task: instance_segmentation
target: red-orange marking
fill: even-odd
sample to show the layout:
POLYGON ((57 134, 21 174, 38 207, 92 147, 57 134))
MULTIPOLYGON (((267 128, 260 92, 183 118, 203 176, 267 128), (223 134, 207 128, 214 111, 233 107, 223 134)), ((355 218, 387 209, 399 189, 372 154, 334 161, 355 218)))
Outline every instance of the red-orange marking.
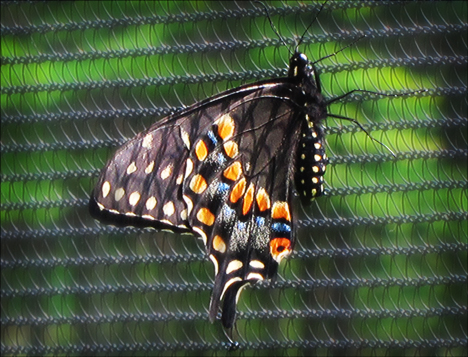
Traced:
POLYGON ((218 121, 218 135, 224 140, 230 139, 229 138, 233 135, 235 128, 234 121, 229 115, 225 114, 218 121))
POLYGON ((233 203, 235 203, 241 198, 245 191, 246 185, 246 179, 244 178, 242 178, 233 188, 230 195, 230 201, 233 203))
POLYGON ((202 161, 207 157, 208 153, 208 149, 206 145, 203 140, 201 140, 196 144, 195 151, 196 155, 198 159, 198 160, 202 161))
POLYGON ((198 212, 196 217, 197 217, 198 220, 206 225, 211 226, 212 226, 215 220, 215 216, 213 215, 209 209, 205 208, 201 208, 198 212))
POLYGON ((276 238, 270 241, 270 252, 271 254, 275 259, 279 257, 282 258, 282 254, 284 256, 288 254, 291 249, 291 243, 289 239, 285 238, 276 238))
POLYGON ((275 219, 279 219, 283 218, 287 220, 287 221, 291 221, 291 217, 289 209, 289 206, 287 202, 277 201, 273 204, 272 213, 272 218, 275 219))
POLYGON ((242 173, 242 167, 240 162, 238 161, 234 161, 229 167, 225 169, 223 173, 224 177, 225 177, 230 180, 235 181, 239 178, 242 173))
POLYGON ((254 185, 255 184, 251 183, 245 194, 244 198, 242 211, 245 216, 249 211, 251 207, 253 202, 254 190, 254 185))
POLYGON ((270 208, 271 205, 269 196, 265 189, 264 188, 260 188, 257 193, 256 198, 257 204, 259 208, 260 211, 262 212, 270 208))

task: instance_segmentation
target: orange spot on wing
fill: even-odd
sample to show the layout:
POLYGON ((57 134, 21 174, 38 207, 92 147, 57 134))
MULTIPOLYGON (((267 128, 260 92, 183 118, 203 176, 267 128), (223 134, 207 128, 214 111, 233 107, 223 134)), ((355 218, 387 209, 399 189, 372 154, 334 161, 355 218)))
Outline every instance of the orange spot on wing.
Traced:
POLYGON ((276 238, 270 241, 270 252, 273 258, 279 263, 286 256, 291 253, 291 242, 289 239, 285 238, 276 238))
POLYGON ((225 152, 228 157, 233 158, 238 154, 238 146, 235 142, 231 141, 224 143, 223 145, 225 152))
POLYGON ((245 216, 248 213, 251 207, 253 202, 254 190, 254 185, 255 184, 251 183, 245 194, 243 204, 242 212, 245 216))
POLYGON ((224 253, 226 250, 226 245, 223 239, 218 235, 216 235, 213 239, 212 245, 215 250, 221 253, 224 253))
POLYGON ((204 141, 202 140, 200 140, 196 145, 195 149, 195 153, 198 159, 198 160, 202 161, 207 157, 208 153, 208 149, 204 141))
POLYGON ((190 184, 190 187, 192 191, 198 194, 204 192, 207 187, 207 183, 203 176, 202 176, 198 174, 192 177, 190 184))
POLYGON ((239 178, 242 173, 242 167, 240 162, 238 161, 234 161, 229 167, 225 169, 223 173, 224 177, 225 177, 230 180, 235 181, 239 178))
POLYGON ((277 201, 273 204, 272 213, 272 218, 275 219, 279 219, 283 218, 287 220, 287 221, 291 221, 291 217, 288 203, 286 202, 281 201, 277 201))
POLYGON ((218 129, 218 135, 224 140, 226 140, 232 137, 234 133, 235 128, 235 124, 234 121, 230 115, 226 114, 225 114, 217 121, 218 129))
POLYGON ((260 211, 262 212, 270 208, 271 207, 270 198, 268 194, 264 188, 260 188, 257 193, 256 200, 260 211))
POLYGON ((230 201, 233 203, 235 203, 241 198, 245 191, 246 185, 246 179, 244 178, 242 178, 233 188, 230 195, 230 201))
POLYGON ((206 225, 211 226, 213 225, 215 220, 215 216, 211 212, 209 209, 205 208, 201 208, 198 212, 196 216, 198 220, 202 223, 206 225))

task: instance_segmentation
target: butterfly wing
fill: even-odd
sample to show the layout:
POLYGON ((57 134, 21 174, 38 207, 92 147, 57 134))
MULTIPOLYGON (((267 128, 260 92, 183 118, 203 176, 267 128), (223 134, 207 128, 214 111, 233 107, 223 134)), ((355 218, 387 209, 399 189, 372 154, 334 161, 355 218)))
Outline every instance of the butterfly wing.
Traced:
POLYGON ((186 161, 189 153, 181 137, 178 120, 169 120, 156 124, 148 130, 138 135, 118 150, 102 171, 91 197, 90 204, 90 210, 92 215, 101 221, 119 226, 127 225, 142 226, 148 226, 156 228, 168 228, 178 231, 191 231, 188 223, 183 214, 185 207, 182 197, 182 184, 186 161))
POLYGON ((246 283, 274 277, 279 261, 291 251, 294 241, 290 203, 292 195, 292 178, 297 139, 300 133, 299 111, 286 98, 294 87, 278 83, 259 89, 237 101, 233 101, 196 140, 189 156, 187 175, 184 184, 184 198, 189 208, 189 221, 192 229, 200 235, 206 244, 208 253, 215 266, 216 277, 210 307, 210 319, 215 319, 219 303, 224 297, 223 316, 223 325, 231 327, 235 316, 235 306, 239 291, 246 283))
POLYGON ((294 243, 293 219, 290 208, 296 149, 301 129, 302 118, 301 103, 302 92, 289 78, 263 82, 234 89, 200 103, 177 115, 158 122, 119 149, 103 170, 90 200, 91 213, 98 219, 120 225, 150 226, 194 233, 202 238, 215 268, 216 277, 210 305, 210 319, 215 320, 220 302, 224 299, 222 322, 228 328, 234 323, 238 294, 246 283, 274 277, 280 260, 290 252, 294 243))

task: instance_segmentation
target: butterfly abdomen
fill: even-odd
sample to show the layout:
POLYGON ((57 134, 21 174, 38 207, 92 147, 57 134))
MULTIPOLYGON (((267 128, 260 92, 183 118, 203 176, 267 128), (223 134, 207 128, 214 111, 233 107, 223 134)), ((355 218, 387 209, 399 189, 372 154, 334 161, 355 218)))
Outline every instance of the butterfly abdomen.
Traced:
POLYGON ((295 186, 300 196, 303 204, 307 204, 317 197, 324 193, 324 176, 328 160, 325 151, 323 130, 319 124, 315 124, 311 121, 307 121, 308 125, 303 129, 301 138, 298 144, 296 155, 295 186))

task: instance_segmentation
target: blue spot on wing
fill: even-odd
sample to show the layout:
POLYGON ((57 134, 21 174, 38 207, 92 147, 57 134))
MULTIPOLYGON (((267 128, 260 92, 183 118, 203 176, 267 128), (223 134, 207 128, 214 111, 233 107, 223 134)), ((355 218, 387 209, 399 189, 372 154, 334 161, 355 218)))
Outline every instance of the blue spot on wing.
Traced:
POLYGON ((265 223, 265 218, 258 216, 256 218, 256 222, 258 226, 263 226, 265 223))
POLYGON ((230 185, 221 182, 220 184, 219 182, 217 189, 217 193, 224 195, 230 189, 230 185))
POLYGON ((225 156, 223 155, 225 154, 219 153, 218 153, 217 157, 217 161, 218 165, 223 165, 225 164, 227 160, 225 156))
POLYGON ((209 130, 207 134, 207 135, 212 142, 215 147, 218 143, 218 141, 216 137, 215 136, 215 135, 212 130, 209 130))
POLYGON ((243 222, 237 222, 237 229, 241 231, 245 231, 247 227, 247 224, 243 222))
POLYGON ((224 218, 228 219, 234 215, 235 215, 235 210, 231 209, 227 204, 224 204, 222 210, 222 214, 224 218))
POLYGON ((274 223, 272 226, 273 231, 277 232, 278 233, 289 233, 291 232, 291 228, 288 224, 282 223, 274 223))

